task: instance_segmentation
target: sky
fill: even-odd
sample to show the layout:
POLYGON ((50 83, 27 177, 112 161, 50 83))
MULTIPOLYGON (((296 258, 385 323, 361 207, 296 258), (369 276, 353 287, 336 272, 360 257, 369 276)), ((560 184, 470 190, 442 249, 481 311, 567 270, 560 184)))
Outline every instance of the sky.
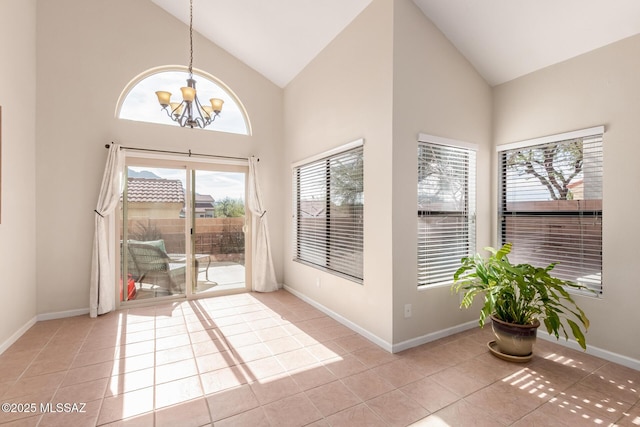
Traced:
MULTIPOLYGON (((211 195, 215 201, 219 201, 227 197, 234 199, 240 199, 244 200, 245 190, 245 174, 240 172, 225 172, 196 170, 196 193, 203 195, 211 195)), ((183 187, 186 188, 186 169, 180 169, 158 168, 147 167, 129 166, 129 170, 139 171, 149 171, 162 178, 167 179, 178 179, 183 183, 183 187)))

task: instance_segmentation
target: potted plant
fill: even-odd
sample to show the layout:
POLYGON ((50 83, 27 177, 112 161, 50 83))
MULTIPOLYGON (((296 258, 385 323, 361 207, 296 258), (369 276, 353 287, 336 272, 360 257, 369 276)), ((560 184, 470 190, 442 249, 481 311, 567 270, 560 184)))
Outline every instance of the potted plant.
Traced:
MULTIPOLYGON (((549 334, 559 339, 561 333, 569 339, 563 319, 570 328, 573 336, 582 348, 586 349, 585 333, 589 326, 589 321, 582 309, 579 308, 569 293, 569 289, 590 290, 583 285, 553 277, 549 274, 556 264, 555 262, 543 269, 527 264, 511 264, 507 256, 511 252, 512 244, 508 243, 498 250, 490 247, 484 248, 492 254, 487 259, 478 254, 473 257, 462 258, 460 268, 455 272, 452 292, 464 292, 460 307, 467 308, 471 306, 476 295, 483 295, 485 304, 481 307, 479 323, 482 328, 488 316, 492 319, 492 326, 496 339, 495 344, 499 353, 517 358, 530 358, 538 326, 543 322, 549 334)), ((490 346, 493 353, 499 356, 494 349, 491 341, 490 346)))

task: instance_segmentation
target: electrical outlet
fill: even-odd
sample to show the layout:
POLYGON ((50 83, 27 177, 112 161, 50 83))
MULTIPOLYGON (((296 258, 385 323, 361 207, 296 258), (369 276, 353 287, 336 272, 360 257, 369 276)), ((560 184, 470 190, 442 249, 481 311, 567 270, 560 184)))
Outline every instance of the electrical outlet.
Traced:
POLYGON ((410 318, 412 315, 412 305, 410 304, 405 304, 404 309, 404 317, 406 318, 410 318))
POLYGON ((319 289, 321 286, 321 282, 319 277, 317 277, 316 280, 316 285, 319 289))

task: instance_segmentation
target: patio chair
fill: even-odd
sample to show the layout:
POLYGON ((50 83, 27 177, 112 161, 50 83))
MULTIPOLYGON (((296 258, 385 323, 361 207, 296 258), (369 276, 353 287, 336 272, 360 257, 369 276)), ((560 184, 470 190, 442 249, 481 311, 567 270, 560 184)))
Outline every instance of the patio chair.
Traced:
POLYGON ((186 267, 185 263, 179 263, 173 262, 165 252, 157 246, 141 243, 133 243, 129 242, 127 245, 128 251, 128 269, 135 281, 141 285, 143 283, 153 285, 153 289, 156 294, 160 291, 169 294, 184 293, 185 287, 185 279, 186 267))

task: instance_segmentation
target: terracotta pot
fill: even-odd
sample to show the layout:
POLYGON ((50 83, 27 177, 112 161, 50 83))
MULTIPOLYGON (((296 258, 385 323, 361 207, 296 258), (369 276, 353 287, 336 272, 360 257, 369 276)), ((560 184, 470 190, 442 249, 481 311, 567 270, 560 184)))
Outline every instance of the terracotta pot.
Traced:
POLYGON ((527 356, 531 354, 536 340, 537 328, 541 325, 537 318, 534 323, 529 325, 522 325, 505 322, 491 315, 492 324, 492 328, 496 338, 496 344, 500 352, 510 355, 517 356, 527 356))

